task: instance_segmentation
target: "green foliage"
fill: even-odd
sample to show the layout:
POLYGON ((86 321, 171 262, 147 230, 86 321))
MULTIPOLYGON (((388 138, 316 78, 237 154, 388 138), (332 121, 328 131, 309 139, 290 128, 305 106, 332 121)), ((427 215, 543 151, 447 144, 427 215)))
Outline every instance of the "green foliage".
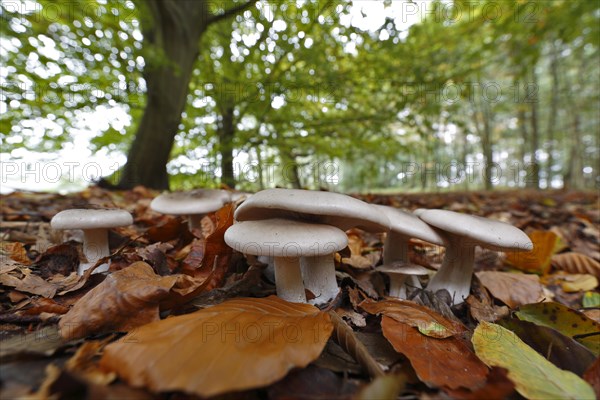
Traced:
MULTIPOLYGON (((320 167, 330 162, 339 174, 338 190, 361 190, 395 186, 427 189, 480 187, 486 181, 483 171, 493 163, 502 173, 495 185, 524 186, 534 166, 545 168, 539 175, 547 188, 554 178, 590 186, 598 172, 598 137, 600 8, 596 2, 562 0, 433 2, 423 9, 419 21, 409 28, 388 16, 378 29, 364 31, 349 23, 352 7, 362 7, 361 3, 308 0, 301 2, 259 2, 242 14, 211 25, 202 38, 185 109, 169 167, 174 187, 218 185, 220 161, 230 147, 238 157, 234 168, 240 185, 248 189, 292 184, 284 172, 291 164, 300 177, 300 185, 315 187, 330 185, 320 167), (451 163, 475 168, 469 177, 453 180, 444 172, 451 163), (232 115, 235 135, 225 138, 224 121, 232 115), (590 175, 580 172, 586 165, 594 168, 590 175), (275 164, 276 174, 266 171, 275 164)), ((170 62, 152 46, 144 45, 140 24, 150 23, 144 2, 109 0, 62 2, 2 2, 2 62, 7 72, 2 78, 2 108, 0 138, 4 148, 55 149, 70 141, 75 128, 85 128, 81 115, 96 110, 124 109, 132 119, 125 124, 114 122, 92 141, 93 147, 125 152, 145 106, 144 67, 170 62)), ((386 9, 392 10, 396 2, 385 2, 386 9)))

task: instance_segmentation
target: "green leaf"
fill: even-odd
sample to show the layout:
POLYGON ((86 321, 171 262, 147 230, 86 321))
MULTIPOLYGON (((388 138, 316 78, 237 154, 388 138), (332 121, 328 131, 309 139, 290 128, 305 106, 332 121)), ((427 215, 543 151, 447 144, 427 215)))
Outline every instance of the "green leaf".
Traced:
POLYGON ((514 333, 498 325, 492 323, 482 322, 475 330, 472 340, 477 356, 489 366, 495 366, 504 368, 508 370, 508 377, 515 383, 516 389, 521 395, 527 398, 544 399, 594 399, 595 395, 591 386, 572 372, 561 370, 519 339, 514 333))
POLYGON ((600 307, 600 293, 590 291, 585 293, 582 299, 582 303, 583 307, 587 308, 600 307))
POLYGON ((600 324, 589 318, 585 315, 577 311, 555 302, 530 304, 520 307, 516 314, 519 319, 535 323, 535 324, 552 328, 567 336, 576 340, 591 350, 597 358, 600 354, 600 324))

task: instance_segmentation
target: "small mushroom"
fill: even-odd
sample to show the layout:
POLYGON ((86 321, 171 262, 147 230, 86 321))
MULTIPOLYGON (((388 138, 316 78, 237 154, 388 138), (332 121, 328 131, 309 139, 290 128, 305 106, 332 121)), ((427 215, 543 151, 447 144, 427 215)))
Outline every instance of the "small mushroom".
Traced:
MULTIPOLYGON (((404 264, 409 264, 409 258, 408 252, 410 239, 415 238, 438 245, 445 245, 444 238, 432 228, 416 216, 393 207, 378 205, 374 205, 379 211, 386 215, 390 222, 390 231, 387 233, 383 249, 383 261, 384 265, 388 266, 395 262, 400 262, 404 264)), ((389 272, 394 268, 389 268, 384 271, 390 278, 390 296, 406 299, 406 287, 403 283, 405 279, 408 286, 420 288, 420 283, 415 273, 411 273, 403 278, 401 273, 398 271, 389 272), (395 288, 392 291, 392 282, 395 288)))
MULTIPOLYGON (((79 264, 78 274, 81 275, 88 269, 92 267, 99 259, 110 255, 108 243, 108 229, 110 228, 129 225, 133 223, 132 216, 127 211, 115 209, 72 209, 59 212, 51 219, 51 227, 58 230, 71 229, 82 229, 84 236, 83 247, 83 251, 88 263, 79 264)), ((104 272, 108 271, 109 263, 98 266, 94 273, 104 272)))
POLYGON ((203 216, 208 213, 216 211, 222 207, 226 203, 231 201, 230 193, 224 190, 202 189, 191 190, 193 191, 165 193, 160 195, 153 199, 150 205, 151 209, 164 214, 179 215, 183 215, 187 216, 189 229, 200 228, 200 222, 203 216))
MULTIPOLYGON (((225 234, 225 242, 234 249, 242 253, 260 256, 269 256, 274 258, 275 280, 278 297, 291 302, 307 302, 300 268, 300 257, 306 257, 309 261, 307 267, 314 270, 315 275, 321 274, 317 269, 330 270, 335 268, 332 254, 347 246, 347 238, 344 232, 332 226, 282 219, 266 219, 258 221, 248 221, 238 222, 228 228, 225 234)), ((326 278, 319 282, 315 291, 311 290, 317 298, 330 296, 331 283, 326 278)), ((337 293, 337 285, 334 280, 333 284, 337 293)))
MULTIPOLYGON (((237 208, 233 218, 239 221, 261 220, 273 218, 284 218, 330 225, 345 231, 351 228, 356 227, 372 232, 380 232, 389 230, 389 221, 385 215, 374 209, 371 205, 360 200, 346 195, 332 192, 316 191, 293 189, 268 189, 256 193, 237 208)), ((324 296, 317 296, 316 304, 320 301, 327 301, 328 294, 333 293, 333 287, 324 291, 319 282, 326 282, 337 287, 334 268, 314 268, 310 266, 318 261, 314 260, 301 261, 301 268, 306 288, 315 294, 324 292, 324 296), (326 272, 329 276, 325 277, 326 272)))
MULTIPOLYGON (((417 283, 419 282, 416 276, 424 276, 429 274, 430 270, 418 265, 404 263, 404 262, 397 261, 390 264, 380 266, 375 269, 378 271, 384 273, 389 276, 390 283, 389 296, 401 299, 407 299, 406 287, 407 279, 409 283, 412 282, 411 278, 414 278, 417 283)), ((421 287, 419 283, 417 287, 421 287)))
POLYGON ((419 217, 428 224, 443 231, 448 243, 442 266, 429 282, 427 289, 433 292, 443 289, 448 290, 452 298, 454 304, 460 304, 468 297, 474 264, 474 253, 475 245, 498 251, 527 251, 533 248, 532 242, 524 232, 510 224, 478 216, 468 215, 446 210, 433 209, 422 212, 419 217))

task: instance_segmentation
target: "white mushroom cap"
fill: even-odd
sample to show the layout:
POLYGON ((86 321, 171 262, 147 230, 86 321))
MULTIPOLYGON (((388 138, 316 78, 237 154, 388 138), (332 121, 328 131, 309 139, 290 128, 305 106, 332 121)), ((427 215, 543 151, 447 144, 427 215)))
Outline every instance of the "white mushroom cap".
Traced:
POLYGON ((347 246, 347 237, 345 233, 336 227, 293 220, 279 219, 266 219, 264 220, 238 222, 227 229, 224 236, 225 242, 234 249, 242 253, 260 256, 283 257, 311 257, 332 254, 347 246))
MULTIPOLYGON (((110 209, 72 209, 59 212, 51 220, 52 229, 79 229, 83 230, 84 237, 83 244, 83 251, 89 263, 79 264, 78 274, 82 276, 85 271, 93 266, 99 260, 110 255, 108 240, 108 228, 123 226, 133 224, 133 217, 126 210, 110 209)), ((94 273, 108 271, 110 265, 106 263, 97 267, 94 273)))
POLYGON ((189 215, 204 214, 218 210, 226 203, 232 200, 229 192, 224 190, 202 189, 197 189, 192 191, 180 192, 164 193, 153 199, 150 205, 151 209, 164 214, 181 215, 189 215))
POLYGON ((416 209, 411 213, 414 215, 418 217, 424 212, 428 210, 424 208, 418 208, 416 209))
POLYGON ((301 270, 300 257, 303 257, 305 270, 310 271, 310 275, 305 275, 307 287, 316 296, 312 303, 319 303, 327 301, 336 296, 339 291, 335 276, 335 266, 332 254, 347 246, 347 238, 344 232, 332 226, 306 223, 298 221, 281 219, 267 219, 265 220, 237 222, 225 232, 225 241, 231 247, 243 253, 264 256, 270 256, 274 258, 275 279, 278 296, 288 301, 295 302, 306 302, 306 298, 301 270))
POLYGON ((51 223, 51 228, 60 230, 67 229, 105 229, 129 225, 133 223, 133 219, 130 213, 124 210, 114 209, 73 209, 61 211, 52 218, 51 223))
POLYGON ((419 265, 413 264, 407 264, 400 262, 390 265, 382 265, 376 268, 377 271, 388 274, 398 274, 419 276, 423 276, 427 275, 433 271, 419 265))
POLYGON ((444 239, 441 235, 422 220, 415 215, 393 207, 378 205, 372 205, 387 216, 390 222, 390 231, 412 238, 416 238, 437 245, 445 245, 444 239))
POLYGON ((375 269, 378 271, 387 274, 390 280, 389 295, 392 297, 403 299, 407 299, 407 286, 419 288, 421 287, 419 280, 416 277, 420 275, 428 275, 431 271, 419 265, 412 264, 408 264, 404 262, 395 262, 388 265, 383 265, 375 269))
POLYGON ((529 237, 521 230, 507 223, 477 216, 464 214, 452 211, 436 209, 430 209, 422 212, 418 217, 428 224, 451 234, 465 238, 469 243, 497 251, 525 251, 533 249, 533 245, 529 237))
POLYGON ((236 211, 234 216, 237 221, 261 220, 272 218, 284 218, 297 219, 336 226, 343 230, 357 227, 368 231, 379 232, 389 230, 389 222, 386 216, 379 212, 368 204, 358 199, 339 193, 293 189, 268 189, 256 193, 242 204, 236 211))
POLYGON ((428 283, 427 289, 434 292, 443 289, 448 290, 454 304, 459 304, 467 298, 470 292, 470 286, 474 265, 475 247, 479 246, 498 251, 510 250, 515 251, 531 250, 534 246, 526 234, 517 228, 506 223, 481 217, 463 214, 451 211, 434 209, 423 211, 418 217, 435 227, 444 231, 449 243, 446 247, 446 253, 441 267, 428 283))

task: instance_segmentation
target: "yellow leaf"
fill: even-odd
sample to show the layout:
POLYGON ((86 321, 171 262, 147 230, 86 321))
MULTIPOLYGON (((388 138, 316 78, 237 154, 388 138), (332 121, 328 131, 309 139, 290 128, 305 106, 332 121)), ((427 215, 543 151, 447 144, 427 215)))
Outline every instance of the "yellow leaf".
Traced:
POLYGON ((547 399, 594 399, 595 395, 591 386, 572 372, 563 370, 557 367, 542 356, 522 341, 512 332, 498 325, 482 321, 475 330, 472 340, 477 356, 489 366, 501 367, 508 370, 508 376, 515 384, 516 389, 524 398, 547 399))
POLYGON ((528 252, 506 252, 506 261, 510 264, 519 269, 526 271, 546 274, 550 270, 552 256, 566 247, 558 235, 550 231, 533 231, 528 235, 533 243, 533 250, 528 252))
POLYGON ((587 291, 594 290, 598 285, 598 280, 595 276, 587 274, 575 274, 563 277, 562 288, 566 292, 572 292, 587 291))
POLYGON ((103 367, 116 373, 133 386, 149 387, 152 391, 182 391, 205 397, 231 392, 266 386, 282 378, 293 368, 306 366, 320 355, 333 329, 329 315, 308 304, 289 303, 274 296, 262 299, 248 298, 239 298, 196 312, 151 323, 131 332, 120 340, 107 346, 100 363, 103 367))
POLYGON ((600 324, 577 311, 555 302, 546 302, 544 303, 531 304, 520 307, 516 314, 519 319, 531 322, 542 326, 546 326, 556 330, 563 334, 576 340, 591 350, 596 356, 600 355, 600 324))

